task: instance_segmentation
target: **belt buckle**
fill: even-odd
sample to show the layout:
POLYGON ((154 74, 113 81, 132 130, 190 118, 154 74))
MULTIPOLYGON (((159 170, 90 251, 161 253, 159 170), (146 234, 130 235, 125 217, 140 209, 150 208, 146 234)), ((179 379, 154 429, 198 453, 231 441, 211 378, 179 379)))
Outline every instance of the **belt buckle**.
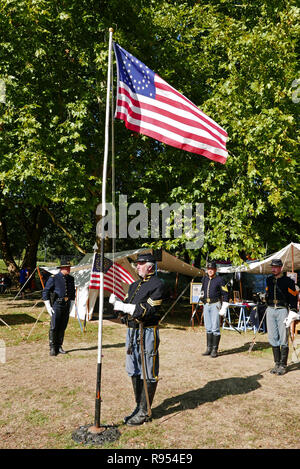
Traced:
POLYGON ((68 301, 68 297, 65 297, 63 298, 66 303, 68 301))
POLYGON ((210 299, 208 298, 206 299, 207 303, 210 303, 210 299))

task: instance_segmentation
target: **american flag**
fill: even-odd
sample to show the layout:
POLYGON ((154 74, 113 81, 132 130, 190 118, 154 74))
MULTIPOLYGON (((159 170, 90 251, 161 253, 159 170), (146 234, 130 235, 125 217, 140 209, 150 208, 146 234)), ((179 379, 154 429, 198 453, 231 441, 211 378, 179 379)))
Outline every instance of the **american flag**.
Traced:
POLYGON ((115 117, 124 121, 127 128, 148 136, 174 147, 190 152, 202 155, 210 159, 224 164, 227 158, 226 141, 228 136, 226 131, 204 113, 188 99, 177 91, 143 63, 116 43, 114 43, 114 49, 117 62, 118 76, 117 104, 115 117))
MULTIPOLYGON (((123 267, 119 263, 114 263, 110 260, 104 257, 104 289, 113 293, 120 299, 123 300, 126 294, 123 288, 122 282, 129 284, 133 283, 135 280, 129 272, 123 267)), ((89 287, 91 289, 99 289, 100 287, 101 258, 99 253, 95 253, 92 268, 89 287)))

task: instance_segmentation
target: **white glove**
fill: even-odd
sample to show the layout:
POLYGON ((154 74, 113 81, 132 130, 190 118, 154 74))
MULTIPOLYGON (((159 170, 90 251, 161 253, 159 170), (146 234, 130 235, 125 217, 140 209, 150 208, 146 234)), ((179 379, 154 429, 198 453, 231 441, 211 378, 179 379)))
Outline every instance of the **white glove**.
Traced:
POLYGON ((114 310, 121 311, 128 314, 132 315, 135 310, 136 306, 137 305, 124 303, 120 301, 116 301, 114 305, 114 310))
POLYGON ((229 303, 227 302, 223 302, 222 305, 221 310, 220 308, 219 315, 221 316, 225 316, 227 309, 229 305, 229 303))
POLYGON ((52 314, 54 314, 53 308, 51 307, 50 300, 45 300, 47 301, 44 301, 45 306, 49 315, 52 316, 52 314))
POLYGON ((120 311, 124 311, 124 309, 123 309, 125 304, 121 301, 116 300, 114 304, 114 310, 120 311))
POLYGON ((300 320, 300 315, 298 314, 294 311, 290 311, 288 315, 284 320, 283 323, 286 325, 287 329, 293 321, 296 320, 300 320))
POLYGON ((127 303, 129 304, 124 303, 123 306, 123 310, 124 312, 129 314, 132 315, 134 313, 136 306, 137 305, 133 304, 127 303))
POLYGON ((116 295, 113 293, 112 293, 109 298, 109 303, 114 305, 116 303, 117 299, 116 295))

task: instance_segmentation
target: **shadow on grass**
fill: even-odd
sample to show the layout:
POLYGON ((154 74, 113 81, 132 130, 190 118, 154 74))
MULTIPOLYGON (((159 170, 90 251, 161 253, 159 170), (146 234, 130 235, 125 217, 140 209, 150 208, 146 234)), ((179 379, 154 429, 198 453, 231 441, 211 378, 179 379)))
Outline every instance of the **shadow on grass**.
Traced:
MULTIPOLYGON (((28 324, 36 322, 36 318, 33 317, 27 314, 21 314, 14 314, 0 315, 0 319, 1 317, 7 324, 11 326, 13 325, 28 324)), ((1 321, 0 326, 4 325, 1 321)), ((43 321, 38 321, 41 322, 43 321)))
POLYGON ((154 408, 153 419, 158 418, 183 411, 189 409, 194 409, 208 402, 213 402, 226 396, 247 394, 261 387, 259 380, 263 378, 263 374, 257 374, 247 377, 235 377, 217 380, 208 382, 204 387, 181 394, 164 400, 159 406, 154 408))
MULTIPOLYGON (((222 356, 249 351, 249 348, 252 342, 248 342, 243 345, 239 347, 234 348, 227 350, 218 351, 218 356, 222 356)), ((256 342, 252 350, 253 351, 261 351, 267 349, 271 347, 269 343, 267 342, 256 342)))
POLYGON ((289 372, 297 370, 300 370, 300 362, 298 363, 294 363, 287 366, 287 371, 289 372))
MULTIPOLYGON (((90 347, 85 347, 77 348, 66 350, 67 353, 70 353, 78 351, 86 351, 97 350, 98 348, 98 346, 92 346, 90 347)), ((102 345, 102 349, 115 348, 124 348, 126 344, 125 343, 111 344, 106 344, 102 345)))

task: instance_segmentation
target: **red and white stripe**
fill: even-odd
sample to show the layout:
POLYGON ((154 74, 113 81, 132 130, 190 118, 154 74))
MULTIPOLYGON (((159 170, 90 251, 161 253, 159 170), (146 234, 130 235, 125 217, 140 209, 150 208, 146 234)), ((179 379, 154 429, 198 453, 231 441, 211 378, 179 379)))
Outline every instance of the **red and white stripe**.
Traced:
MULTIPOLYGON (((120 299, 123 300, 126 294, 124 290, 122 282, 129 284, 133 283, 135 280, 130 273, 119 264, 114 263, 110 268, 104 275, 104 289, 113 293, 120 299)), ((91 275, 89 289, 100 289, 100 272, 91 272, 91 275)))
POLYGON ((117 105, 115 117, 124 121, 127 128, 148 136, 167 144, 190 152, 202 155, 210 159, 224 164, 227 158, 226 141, 228 136, 226 131, 194 105, 193 103, 167 83, 156 74, 155 79, 156 95, 155 99, 134 92, 123 82, 119 80, 118 87, 117 105))

